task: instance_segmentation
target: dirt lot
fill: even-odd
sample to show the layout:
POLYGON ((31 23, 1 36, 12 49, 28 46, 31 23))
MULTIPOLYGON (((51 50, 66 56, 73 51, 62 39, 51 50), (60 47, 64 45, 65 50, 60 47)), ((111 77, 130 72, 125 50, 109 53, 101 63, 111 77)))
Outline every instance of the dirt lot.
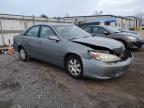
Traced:
POLYGON ((91 79, 86 79, 77 80, 72 78, 62 69, 53 65, 34 60, 30 60, 29 62, 21 62, 17 54, 15 54, 12 56, 0 55, 0 108, 144 108, 144 49, 140 49, 133 51, 134 57, 134 61, 127 74, 122 77, 104 81, 91 79))

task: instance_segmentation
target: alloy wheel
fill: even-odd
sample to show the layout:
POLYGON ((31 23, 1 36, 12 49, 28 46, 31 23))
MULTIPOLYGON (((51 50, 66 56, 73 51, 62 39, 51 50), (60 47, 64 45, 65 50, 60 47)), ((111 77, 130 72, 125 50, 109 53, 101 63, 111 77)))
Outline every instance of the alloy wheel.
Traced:
POLYGON ((77 76, 79 76, 81 74, 82 70, 81 63, 76 59, 73 58, 69 60, 68 63, 68 69, 70 73, 71 74, 76 77, 77 76))
POLYGON ((26 58, 26 53, 24 49, 20 49, 20 53, 19 51, 20 55, 20 58, 23 60, 27 59, 26 58))

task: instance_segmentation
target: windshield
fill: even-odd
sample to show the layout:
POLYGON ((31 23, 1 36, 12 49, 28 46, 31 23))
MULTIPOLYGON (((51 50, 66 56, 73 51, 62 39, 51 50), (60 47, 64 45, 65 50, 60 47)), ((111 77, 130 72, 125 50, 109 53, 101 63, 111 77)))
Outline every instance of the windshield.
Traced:
POLYGON ((113 27, 108 26, 104 27, 111 32, 117 33, 121 32, 121 31, 113 27))
POLYGON ((76 26, 72 26, 66 25, 68 26, 56 26, 54 27, 57 32, 59 33, 62 38, 67 39, 72 39, 86 37, 92 36, 91 35, 80 28, 76 26))

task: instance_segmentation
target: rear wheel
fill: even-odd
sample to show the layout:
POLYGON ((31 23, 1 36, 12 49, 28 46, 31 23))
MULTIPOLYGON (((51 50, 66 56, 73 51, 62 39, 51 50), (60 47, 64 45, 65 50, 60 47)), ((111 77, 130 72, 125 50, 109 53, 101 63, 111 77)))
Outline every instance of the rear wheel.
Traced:
POLYGON ((19 51, 20 59, 23 61, 28 61, 29 59, 29 58, 26 51, 22 46, 20 49, 19 47, 19 51))
POLYGON ((73 55, 69 57, 68 58, 66 61, 66 68, 70 75, 75 78, 79 78, 82 77, 83 73, 83 68, 81 60, 78 56, 73 55))

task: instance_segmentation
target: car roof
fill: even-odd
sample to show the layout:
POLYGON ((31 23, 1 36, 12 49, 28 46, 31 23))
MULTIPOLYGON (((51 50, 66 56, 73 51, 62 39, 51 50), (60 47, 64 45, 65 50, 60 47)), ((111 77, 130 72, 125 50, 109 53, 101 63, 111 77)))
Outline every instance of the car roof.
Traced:
POLYGON ((53 27, 62 26, 74 26, 74 24, 38 24, 33 26, 49 26, 53 27))
POLYGON ((106 25, 86 25, 80 28, 91 27, 106 27, 106 25))
POLYGON ((102 27, 106 27, 106 25, 88 25, 84 26, 81 28, 86 27, 93 26, 102 27))

